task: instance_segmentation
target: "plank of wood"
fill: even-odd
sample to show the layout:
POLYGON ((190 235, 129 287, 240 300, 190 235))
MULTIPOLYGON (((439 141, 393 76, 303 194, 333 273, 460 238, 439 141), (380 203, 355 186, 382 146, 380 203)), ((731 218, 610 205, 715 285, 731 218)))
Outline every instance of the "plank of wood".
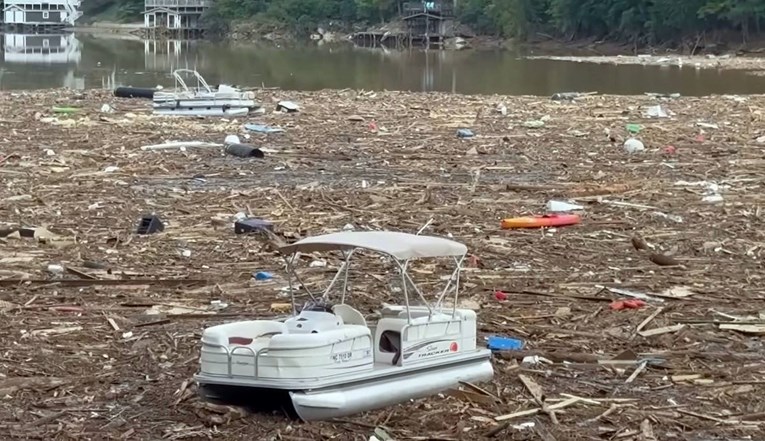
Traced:
POLYGON ((547 414, 550 418, 551 422, 556 425, 558 424, 558 420, 555 412, 549 409, 544 400, 544 394, 541 387, 531 378, 521 374, 518 375, 520 380, 531 394, 536 402, 541 407, 543 412, 547 414))
POLYGON ((630 383, 634 381, 640 373, 644 371, 647 365, 647 361, 642 361, 638 366, 633 372, 627 379, 624 383, 630 383))
POLYGON ((670 326, 652 329, 645 331, 638 332, 640 333, 638 334, 644 337, 648 337, 670 333, 676 332, 682 329, 687 325, 683 324, 677 324, 670 326))
POLYGON ((642 322, 638 325, 635 331, 635 333, 640 333, 643 329, 647 325, 661 313, 664 309, 664 307, 659 307, 642 322))
POLYGON ((748 334, 765 334, 765 325, 741 324, 721 324, 718 329, 725 330, 731 330, 748 334))

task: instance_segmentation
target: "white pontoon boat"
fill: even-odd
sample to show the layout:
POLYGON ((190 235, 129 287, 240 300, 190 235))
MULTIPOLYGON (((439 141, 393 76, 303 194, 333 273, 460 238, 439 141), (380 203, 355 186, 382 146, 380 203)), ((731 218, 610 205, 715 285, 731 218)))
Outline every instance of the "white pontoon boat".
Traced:
POLYGON ((246 115, 258 106, 254 100, 254 92, 243 92, 230 86, 221 85, 216 89, 211 88, 205 80, 197 71, 186 69, 178 69, 173 72, 177 90, 169 92, 158 91, 153 94, 153 110, 156 115, 205 116, 241 116, 246 115), (185 73, 192 74, 197 82, 197 86, 193 88, 188 87, 181 74, 185 73))
POLYGON ((252 400, 257 401, 278 391, 288 395, 294 412, 305 421, 329 419, 383 407, 434 394, 459 385, 460 381, 475 382, 490 380, 493 376, 490 350, 477 347, 477 324, 475 311, 457 308, 460 269, 467 251, 466 245, 442 238, 395 232, 343 232, 308 238, 282 248, 287 257, 287 270, 308 293, 312 300, 298 313, 295 308, 295 290, 290 276, 293 315, 284 321, 256 320, 217 325, 206 329, 202 335, 201 370, 195 378, 207 396, 223 396, 215 390, 245 390, 252 400), (368 323, 363 315, 345 302, 348 297, 348 272, 351 258, 358 249, 366 249, 389 256, 400 273, 405 304, 400 306, 384 305, 380 318, 373 324, 368 323), (345 261, 320 299, 307 290, 297 275, 295 264, 298 253, 326 252, 342 251, 345 261), (407 272, 409 259, 451 257, 457 266, 434 304, 430 305, 407 272), (339 303, 332 305, 328 302, 329 292, 342 279, 339 303), (424 302, 423 306, 410 305, 413 292, 424 302), (444 305, 444 298, 454 290, 453 305, 444 305))

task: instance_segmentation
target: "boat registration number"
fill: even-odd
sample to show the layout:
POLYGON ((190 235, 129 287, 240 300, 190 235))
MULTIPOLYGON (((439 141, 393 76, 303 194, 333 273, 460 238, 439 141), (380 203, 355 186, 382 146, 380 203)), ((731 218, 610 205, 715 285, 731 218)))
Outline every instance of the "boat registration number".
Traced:
POLYGON ((353 355, 351 351, 346 351, 348 352, 344 352, 333 354, 332 356, 332 360, 336 363, 342 363, 350 361, 353 357, 353 355))
MULTIPOLYGON (((331 355, 331 359, 336 363, 343 363, 351 361, 354 357, 352 351, 347 351, 345 352, 336 353, 331 355)), ((362 357, 368 357, 372 351, 366 350, 362 357)))

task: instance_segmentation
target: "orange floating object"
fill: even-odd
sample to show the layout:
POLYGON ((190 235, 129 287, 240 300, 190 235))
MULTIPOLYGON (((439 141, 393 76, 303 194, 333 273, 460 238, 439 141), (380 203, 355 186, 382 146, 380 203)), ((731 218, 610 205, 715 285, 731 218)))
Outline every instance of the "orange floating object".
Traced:
POLYGON ((581 217, 576 214, 547 214, 545 215, 529 216, 503 219, 501 223, 502 229, 529 228, 553 227, 560 226, 565 226, 577 224, 581 222, 581 217))

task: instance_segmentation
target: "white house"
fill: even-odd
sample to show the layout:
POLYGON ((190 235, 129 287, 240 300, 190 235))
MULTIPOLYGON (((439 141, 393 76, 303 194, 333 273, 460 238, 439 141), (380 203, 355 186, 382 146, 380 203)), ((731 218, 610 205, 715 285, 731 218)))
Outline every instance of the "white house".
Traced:
POLYGON ((6 24, 29 25, 67 25, 72 26, 77 19, 81 17, 82 13, 79 9, 81 5, 81 0, 5 0, 3 9, 4 13, 4 21, 6 24))
POLYGON ((145 22, 145 28, 166 28, 171 30, 196 29, 200 28, 200 19, 203 13, 212 6, 212 0, 145 0, 145 9, 143 13, 145 22))
POLYGON ((73 33, 67 34, 21 34, 5 33, 4 38, 4 60, 8 63, 41 64, 79 64, 81 57, 81 45, 73 33))

